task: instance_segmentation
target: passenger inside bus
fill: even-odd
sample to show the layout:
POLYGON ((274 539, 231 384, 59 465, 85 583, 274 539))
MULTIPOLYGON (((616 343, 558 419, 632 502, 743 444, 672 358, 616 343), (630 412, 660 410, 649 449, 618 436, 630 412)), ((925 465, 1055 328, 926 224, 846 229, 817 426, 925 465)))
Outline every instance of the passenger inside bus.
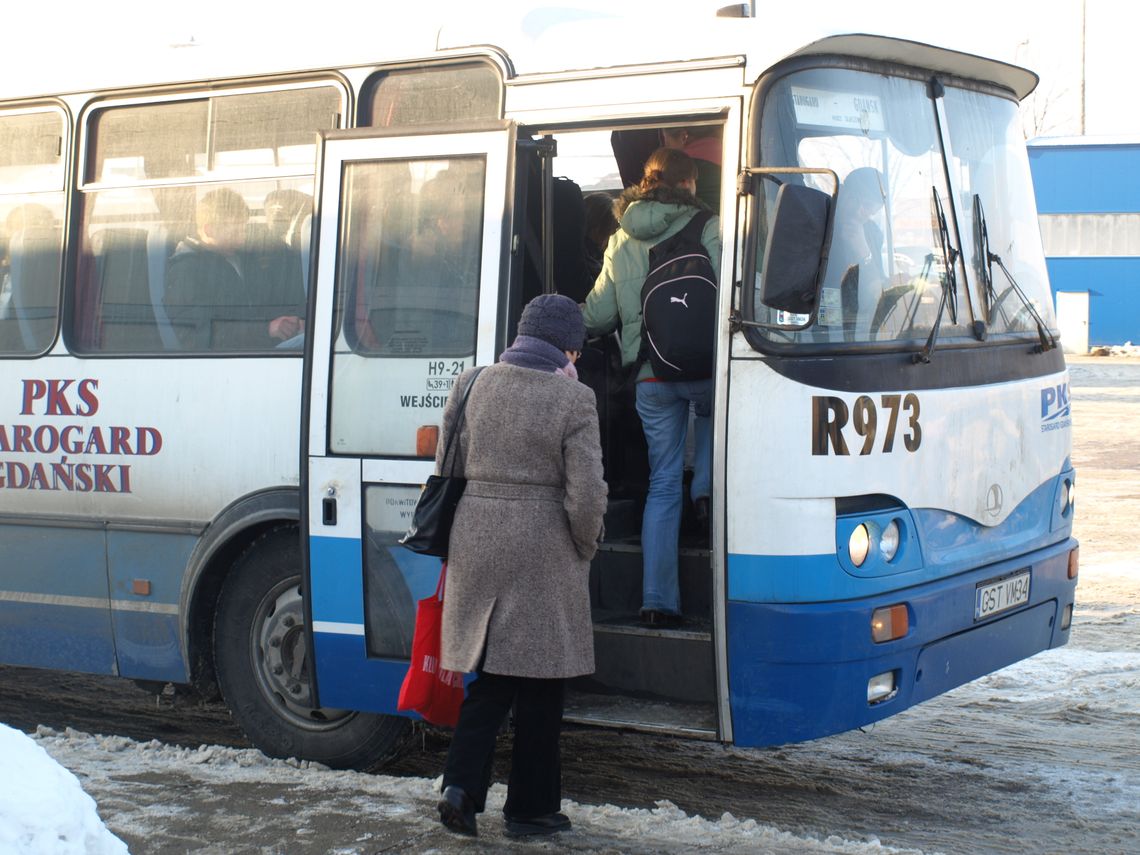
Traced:
POLYGON ((441 356, 472 357, 475 348, 473 320, 479 285, 479 245, 482 205, 480 164, 454 160, 414 191, 407 174, 376 173, 372 189, 361 183, 359 221, 351 239, 356 242, 348 257, 355 259, 355 310, 353 314, 358 347, 395 357, 428 350, 441 356))
POLYGON ((583 254, 588 278, 592 285, 601 271, 605 250, 611 236, 619 227, 613 212, 614 198, 607 193, 596 192, 585 195, 583 199, 585 221, 584 226, 583 254))
MULTIPOLYGON (((682 517, 685 449, 691 410, 695 416, 694 474, 690 490, 697 515, 707 524, 711 466, 711 379, 662 383, 642 354, 641 289, 649 270, 649 248, 679 232, 699 211, 708 209, 696 196, 697 164, 680 150, 661 147, 646 160, 641 183, 624 191, 615 208, 620 226, 608 243, 601 272, 584 305, 584 317, 591 335, 603 335, 619 329, 623 368, 637 371, 635 389, 637 410, 648 446, 649 484, 642 524, 643 584, 642 621, 651 626, 676 626, 681 620, 677 549, 682 517)), ((712 216, 702 230, 701 239, 716 270, 720 261, 719 218, 712 216)))
POLYGON ((309 194, 293 189, 285 188, 272 191, 266 195, 264 203, 266 230, 270 236, 291 247, 299 247, 302 229, 312 211, 312 198, 309 194))
MULTIPOLYGON (((853 169, 844 180, 838 193, 835 222, 824 287, 834 289, 838 287, 843 329, 850 332, 862 323, 859 318, 870 319, 885 283, 883 256, 884 232, 877 220, 884 208, 886 194, 882 174, 872 166, 853 169)), ((840 320, 824 316, 821 325, 837 326, 840 320)), ((821 298, 821 316, 825 313, 825 305, 821 298)))
POLYGON ((304 293, 299 262, 292 254, 248 245, 249 209, 243 198, 233 189, 221 188, 205 194, 196 207, 196 235, 180 242, 168 264, 164 302, 167 313, 184 350, 264 350, 300 334, 304 328, 304 293))
POLYGON ((665 146, 681 150, 690 156, 697 163, 697 183, 696 196, 715 213, 720 212, 721 161, 721 130, 719 126, 698 126, 666 128, 662 130, 662 142, 665 146))

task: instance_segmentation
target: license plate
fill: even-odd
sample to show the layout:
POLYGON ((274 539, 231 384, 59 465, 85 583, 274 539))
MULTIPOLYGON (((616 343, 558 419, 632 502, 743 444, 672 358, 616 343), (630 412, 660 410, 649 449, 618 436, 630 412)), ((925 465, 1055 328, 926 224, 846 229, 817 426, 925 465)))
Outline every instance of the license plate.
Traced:
POLYGON ((1030 594, 1030 572, 1026 570, 1000 579, 980 583, 976 589, 974 621, 977 621, 1008 610, 1028 602, 1030 594))

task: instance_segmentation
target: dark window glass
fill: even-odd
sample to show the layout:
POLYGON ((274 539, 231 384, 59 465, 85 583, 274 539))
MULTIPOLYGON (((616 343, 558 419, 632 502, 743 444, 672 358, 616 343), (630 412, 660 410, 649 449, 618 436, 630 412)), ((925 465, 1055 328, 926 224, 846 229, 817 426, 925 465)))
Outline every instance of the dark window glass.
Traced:
POLYGON ((64 201, 63 141, 66 127, 64 115, 59 110, 48 109, 38 111, 0 114, 0 354, 21 356, 45 351, 54 341, 58 311, 64 201))
POLYGON ((73 335, 75 348, 87 352, 300 352, 304 325, 317 131, 337 127, 342 109, 342 92, 333 85, 252 93, 218 94, 207 98, 111 107, 95 112, 91 121, 90 157, 84 172, 94 186, 84 191, 73 335))
POLYGON ((416 601, 431 595, 438 582, 440 568, 439 559, 413 553, 396 542, 406 531, 421 490, 420 486, 390 485, 369 485, 364 494, 366 525, 364 541, 365 629, 366 646, 369 656, 400 659, 409 659, 414 628, 416 601))
POLYGON ((445 159, 395 160, 350 163, 345 169, 341 191, 341 230, 337 256, 338 320, 334 354, 330 442, 331 452, 415 456, 417 427, 438 422, 453 379, 474 362, 483 231, 483 205, 486 165, 484 157, 454 157, 445 159), (360 418, 360 407, 369 406, 369 419, 360 418))
POLYGON ((422 69, 409 69, 387 72, 375 79, 368 105, 367 123, 379 127, 415 126, 465 120, 501 118, 501 102, 502 84, 497 70, 486 63, 468 63, 422 69))

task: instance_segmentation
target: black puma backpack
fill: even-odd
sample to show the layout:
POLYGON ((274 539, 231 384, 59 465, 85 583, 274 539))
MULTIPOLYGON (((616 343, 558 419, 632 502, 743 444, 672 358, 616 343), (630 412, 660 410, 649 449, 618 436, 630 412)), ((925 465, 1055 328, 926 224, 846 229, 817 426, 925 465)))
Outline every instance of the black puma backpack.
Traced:
POLYGON ((701 241, 703 229, 713 214, 700 210, 678 233, 652 247, 649 253, 649 272, 641 289, 642 327, 641 356, 651 363, 656 378, 663 381, 691 381, 707 379, 712 376, 716 317, 717 291, 716 275, 709 256, 701 241))

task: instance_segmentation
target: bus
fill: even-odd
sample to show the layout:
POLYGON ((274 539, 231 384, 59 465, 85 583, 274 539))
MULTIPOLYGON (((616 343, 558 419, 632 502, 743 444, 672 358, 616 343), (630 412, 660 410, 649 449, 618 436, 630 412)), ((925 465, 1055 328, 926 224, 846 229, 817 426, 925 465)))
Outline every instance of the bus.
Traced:
POLYGON ((908 38, 896 20, 876 34, 699 12, 679 34, 594 14, 509 24, 478 20, 355 28, 317 19, 303 49, 283 50, 272 40, 193 40, 131 52, 96 69, 5 75, 0 103, 0 663, 126 677, 146 686, 185 685, 222 698, 252 743, 269 755, 375 769, 403 745, 414 721, 394 708, 410 652, 415 602, 435 589, 440 563, 397 546, 432 464, 443 406, 458 373, 494 361, 512 339, 523 305, 536 294, 557 291, 581 300, 592 286, 585 219, 588 196, 610 199, 638 177, 646 156, 676 130, 702 141, 702 192, 718 212, 723 245, 715 342, 713 480, 708 527, 687 506, 678 545, 683 625, 641 627, 640 517, 648 484, 644 442, 614 335, 590 340, 578 371, 596 393, 609 499, 604 538, 590 573, 597 672, 570 685, 567 720, 762 747, 858 729, 1069 639, 1078 571, 1068 381, 1047 280, 1018 108, 1038 79, 1021 67, 908 38))

